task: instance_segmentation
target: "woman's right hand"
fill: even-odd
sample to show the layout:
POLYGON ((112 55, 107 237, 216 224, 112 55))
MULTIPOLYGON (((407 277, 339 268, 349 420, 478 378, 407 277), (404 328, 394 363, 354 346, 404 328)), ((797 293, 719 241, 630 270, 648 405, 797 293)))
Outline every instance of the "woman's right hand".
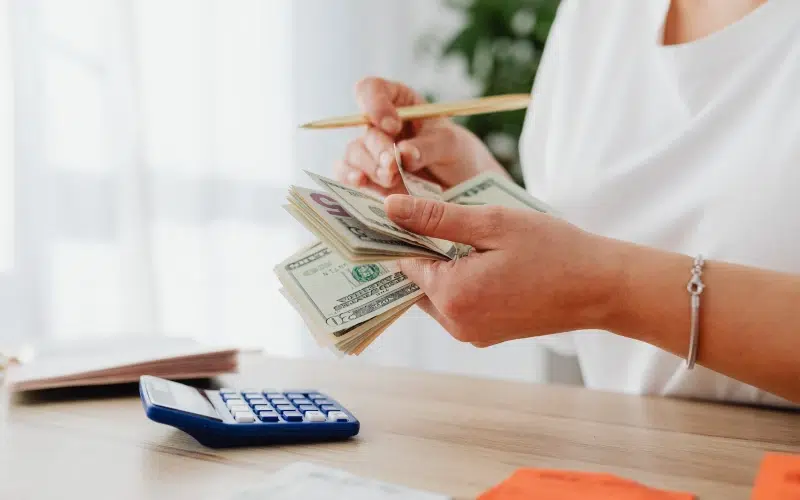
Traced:
POLYGON ((506 173, 481 140, 470 131, 446 118, 424 119, 401 123, 397 113, 397 107, 421 104, 426 101, 407 85, 378 78, 368 78, 359 82, 356 88, 356 95, 359 107, 369 118, 370 124, 362 135, 348 144, 344 156, 335 167, 335 175, 341 182, 357 187, 368 187, 385 194, 404 192, 393 152, 393 145, 396 141, 405 169, 439 183, 445 190, 478 174, 490 170, 506 173))

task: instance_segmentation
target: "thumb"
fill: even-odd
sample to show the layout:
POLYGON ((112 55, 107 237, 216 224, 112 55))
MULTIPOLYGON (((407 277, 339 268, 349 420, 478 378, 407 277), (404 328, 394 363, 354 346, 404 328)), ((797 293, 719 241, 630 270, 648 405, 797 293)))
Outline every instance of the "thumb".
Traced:
POLYGON ((506 229, 503 222, 506 217, 505 211, 497 207, 475 206, 467 206, 404 195, 394 194, 386 197, 385 206, 388 217, 394 222, 403 228, 417 234, 450 241, 468 244, 478 249, 494 249, 506 229))

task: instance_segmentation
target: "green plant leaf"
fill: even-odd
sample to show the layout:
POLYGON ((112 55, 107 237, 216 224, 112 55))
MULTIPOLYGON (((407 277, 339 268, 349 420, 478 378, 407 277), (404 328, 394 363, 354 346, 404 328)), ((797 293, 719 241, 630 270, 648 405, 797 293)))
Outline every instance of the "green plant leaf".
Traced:
MULTIPOLYGON (((440 58, 462 58, 466 64, 467 76, 478 84, 481 89, 480 96, 487 96, 508 93, 525 93, 531 90, 542 54, 560 4, 560 0, 440 0, 449 8, 460 13, 465 22, 464 26, 450 39, 441 44, 440 58), (515 16, 523 9, 534 15, 536 20, 531 32, 522 37, 515 34, 512 24, 515 16), (527 57, 519 58, 514 51, 514 44, 521 41, 529 42, 531 50, 525 49, 527 57)), ((514 138, 514 153, 498 159, 520 185, 524 186, 518 156, 518 141, 524 124, 525 110, 455 118, 456 122, 466 127, 484 141, 496 134, 504 134, 514 138)))

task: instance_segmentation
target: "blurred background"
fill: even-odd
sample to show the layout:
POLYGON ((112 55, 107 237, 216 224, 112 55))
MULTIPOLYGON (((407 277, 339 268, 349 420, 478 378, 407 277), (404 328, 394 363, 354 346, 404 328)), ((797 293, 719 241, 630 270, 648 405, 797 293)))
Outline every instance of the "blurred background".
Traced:
MULTIPOLYGON (((0 335, 3 346, 49 339, 72 340, 143 333, 194 337, 205 342, 255 347, 280 356, 331 357, 314 344, 301 321, 279 293, 272 267, 312 238, 281 208, 290 183, 311 186, 302 168, 330 176, 333 164, 357 130, 299 131, 297 125, 310 120, 356 111, 353 89, 359 78, 372 75, 404 81, 436 101, 510 92, 529 92, 558 0, 482 0, 451 2, 432 0, 2 0, 0 30, 0 335)), ((456 342, 415 307, 393 326, 360 358, 349 360, 535 381, 569 379, 569 368, 531 343, 522 342, 481 350, 456 342)), ((464 123, 485 139, 520 184, 515 147, 524 112, 472 118, 464 123)))

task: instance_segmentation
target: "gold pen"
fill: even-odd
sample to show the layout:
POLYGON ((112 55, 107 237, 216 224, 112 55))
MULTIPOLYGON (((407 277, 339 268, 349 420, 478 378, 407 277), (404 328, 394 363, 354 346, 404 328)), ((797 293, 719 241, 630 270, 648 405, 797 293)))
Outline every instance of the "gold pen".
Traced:
MULTIPOLYGON (((463 116, 517 110, 527 108, 531 99, 531 94, 507 94, 480 98, 440 103, 429 103, 396 108, 401 121, 425 118, 463 116)), ((355 114, 353 115, 335 117, 311 122, 301 125, 301 128, 310 129, 323 129, 362 126, 370 123, 366 114, 355 114)))

